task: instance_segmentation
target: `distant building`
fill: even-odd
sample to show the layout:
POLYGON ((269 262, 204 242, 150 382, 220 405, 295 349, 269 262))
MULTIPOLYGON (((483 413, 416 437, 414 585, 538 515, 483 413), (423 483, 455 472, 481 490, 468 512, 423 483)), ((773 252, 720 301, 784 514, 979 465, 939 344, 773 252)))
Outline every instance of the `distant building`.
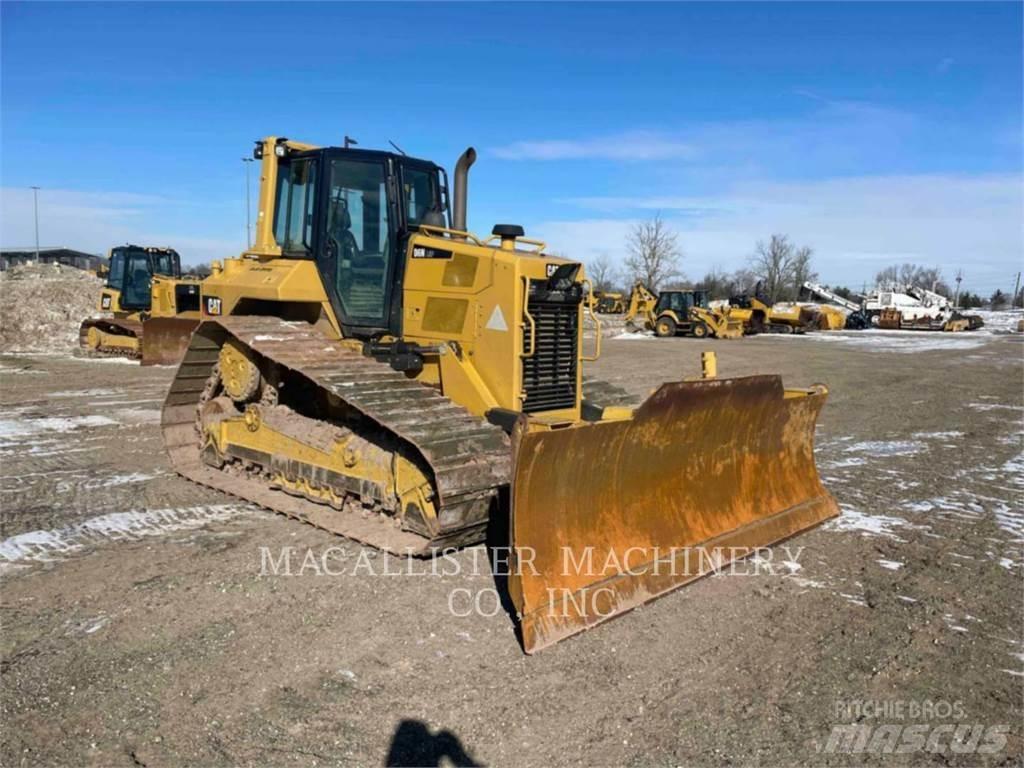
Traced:
MULTIPOLYGON (((106 264, 106 258, 101 256, 63 247, 48 247, 39 249, 39 261, 43 263, 71 266, 85 270, 95 270, 102 264, 106 264)), ((0 271, 6 271, 9 267, 36 261, 36 252, 35 248, 10 249, 0 249, 0 271)))

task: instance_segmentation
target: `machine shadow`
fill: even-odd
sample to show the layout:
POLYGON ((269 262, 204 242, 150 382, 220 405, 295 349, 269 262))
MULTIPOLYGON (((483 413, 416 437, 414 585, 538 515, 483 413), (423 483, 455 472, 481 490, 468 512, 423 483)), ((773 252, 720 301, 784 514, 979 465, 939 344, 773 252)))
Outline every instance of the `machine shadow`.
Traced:
POLYGON ((434 734, 422 720, 404 719, 400 723, 392 738, 385 764, 389 768, 439 768, 443 762, 461 768, 481 768, 483 764, 478 762, 468 753, 458 737, 448 730, 441 730, 434 734))
POLYGON ((494 582, 494 587, 502 606, 514 628, 517 641, 522 648, 522 636, 518 613, 511 597, 508 586, 509 578, 509 559, 511 543, 510 517, 511 511, 511 498, 510 489, 506 486, 499 490, 498 496, 491 508, 485 542, 488 552, 488 557, 494 582))

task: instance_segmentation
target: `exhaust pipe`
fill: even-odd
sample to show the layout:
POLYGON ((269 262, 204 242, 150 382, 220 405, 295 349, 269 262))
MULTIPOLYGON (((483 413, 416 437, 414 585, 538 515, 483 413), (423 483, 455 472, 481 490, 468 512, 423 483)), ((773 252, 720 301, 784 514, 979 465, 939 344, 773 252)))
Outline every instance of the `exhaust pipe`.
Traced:
POLYGON ((452 228, 457 231, 467 232, 467 212, 468 178, 469 169, 476 160, 475 148, 469 147, 462 154, 457 161, 454 172, 453 214, 452 223, 452 228))

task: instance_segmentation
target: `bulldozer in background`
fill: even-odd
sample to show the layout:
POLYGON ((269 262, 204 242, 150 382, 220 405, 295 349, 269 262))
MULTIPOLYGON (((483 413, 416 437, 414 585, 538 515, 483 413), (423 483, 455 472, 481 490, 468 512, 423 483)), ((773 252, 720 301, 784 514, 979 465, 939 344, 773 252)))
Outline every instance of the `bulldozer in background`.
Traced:
POLYGON ((144 365, 178 363, 200 318, 200 281, 181 277, 180 255, 174 249, 127 244, 110 249, 105 284, 101 291, 97 309, 108 316, 86 319, 81 323, 79 333, 80 347, 92 353, 140 359, 144 365))
POLYGON ((813 328, 815 323, 813 315, 808 309, 797 304, 785 305, 769 305, 761 290, 760 281, 752 294, 744 294, 730 297, 729 302, 728 316, 732 319, 740 322, 743 326, 745 334, 750 335, 761 333, 803 333, 813 328))
POLYGON ((600 335, 584 350, 582 328, 590 286, 580 263, 553 256, 516 225, 496 225, 490 238, 473 236, 466 227, 468 171, 476 156, 470 147, 457 161, 451 201, 446 172, 432 162, 380 151, 315 146, 272 136, 256 143, 254 157, 262 162, 256 245, 240 256, 217 263, 203 287, 202 318, 170 387, 162 413, 162 431, 173 467, 187 478, 395 554, 430 557, 443 549, 484 541, 489 522, 508 529, 508 591, 518 616, 524 650, 531 653, 652 599, 724 564, 838 515, 836 503, 820 482, 813 457, 814 424, 828 394, 824 386, 786 390, 775 374, 718 379, 709 360, 705 378, 665 383, 638 406, 624 389, 583 376, 584 365, 600 355, 600 335), (717 560, 689 556, 703 546, 722 553, 717 560))
POLYGON ((618 292, 600 291, 594 290, 593 294, 595 301, 595 308, 598 313, 605 314, 624 314, 627 310, 627 303, 623 294, 618 292))

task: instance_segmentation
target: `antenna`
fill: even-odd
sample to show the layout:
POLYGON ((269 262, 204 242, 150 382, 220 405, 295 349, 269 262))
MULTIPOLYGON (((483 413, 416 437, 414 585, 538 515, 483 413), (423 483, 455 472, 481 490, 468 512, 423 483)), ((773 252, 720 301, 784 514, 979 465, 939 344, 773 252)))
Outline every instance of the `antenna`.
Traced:
POLYGON ((407 153, 403 150, 395 143, 389 139, 388 142, 393 148, 403 156, 407 156, 407 153))
POLYGON ((350 146, 354 146, 358 145, 358 142, 347 135, 344 135, 344 148, 346 149, 350 147, 350 146))

